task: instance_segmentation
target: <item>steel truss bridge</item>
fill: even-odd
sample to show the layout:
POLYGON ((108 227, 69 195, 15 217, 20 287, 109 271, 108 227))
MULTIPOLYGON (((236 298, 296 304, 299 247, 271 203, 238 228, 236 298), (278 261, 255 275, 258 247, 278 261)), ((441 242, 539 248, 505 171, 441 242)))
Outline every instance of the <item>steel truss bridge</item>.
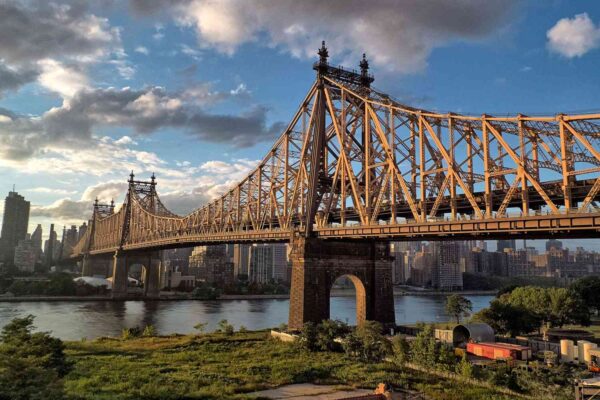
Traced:
POLYGON ((600 209, 596 201, 600 188, 600 114, 498 117, 489 115, 469 116, 452 113, 441 113, 410 107, 371 87, 374 78, 368 72, 368 62, 363 58, 360 72, 332 66, 327 61, 327 49, 320 48, 320 60, 313 65, 318 75, 288 126, 258 166, 241 181, 220 197, 185 216, 176 215, 164 206, 157 193, 154 174, 150 181, 139 181, 131 174, 124 204, 115 212, 114 206, 95 203, 90 228, 68 254, 71 258, 125 250, 152 250, 191 245, 242 242, 288 241, 293 232, 324 239, 411 239, 529 237, 595 237, 600 229, 600 209))

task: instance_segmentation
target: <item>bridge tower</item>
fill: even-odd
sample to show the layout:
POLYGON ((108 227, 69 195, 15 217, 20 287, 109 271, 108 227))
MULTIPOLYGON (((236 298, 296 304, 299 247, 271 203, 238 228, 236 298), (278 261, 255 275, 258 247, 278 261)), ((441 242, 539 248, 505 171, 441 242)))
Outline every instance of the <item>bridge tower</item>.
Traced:
POLYGON ((93 245, 93 240, 96 227, 96 222, 98 219, 107 217, 114 214, 114 209, 115 207, 114 200, 111 200, 110 204, 104 204, 99 202, 98 198, 96 198, 93 205, 93 210, 92 219, 89 221, 88 228, 90 230, 89 235, 86 235, 87 239, 87 243, 85 243, 85 252, 82 258, 81 263, 82 276, 93 276, 95 270, 100 270, 107 271, 110 260, 105 256, 91 256, 89 252, 93 245))
POLYGON ((302 228, 294 231, 290 240, 292 269, 289 321, 288 325, 290 330, 301 330, 305 322, 318 323, 330 317, 330 295, 332 286, 338 277, 345 276, 351 280, 356 290, 357 325, 369 319, 380 322, 385 326, 394 325, 395 319, 392 280, 392 260, 390 256, 388 243, 374 240, 366 241, 342 241, 318 239, 312 232, 318 212, 318 206, 324 194, 329 190, 325 157, 327 138, 325 80, 327 76, 343 80, 361 92, 368 92, 374 77, 368 73, 369 66, 365 54, 360 64, 360 73, 329 65, 328 60, 328 52, 324 40, 318 52, 319 60, 312 68, 317 72, 317 96, 314 107, 315 119, 314 129, 307 132, 310 149, 308 193, 306 214, 302 228))
POLYGON ((135 176, 132 170, 128 184, 128 190, 124 205, 125 209, 124 218, 119 247, 114 254, 112 262, 112 298, 123 298, 128 296, 129 277, 128 272, 130 267, 135 264, 141 264, 143 268, 143 296, 147 298, 158 298, 160 293, 160 273, 161 261, 160 252, 155 250, 149 251, 138 250, 134 251, 125 251, 123 247, 127 242, 132 229, 133 207, 134 201, 147 210, 160 213, 164 208, 158 199, 155 177, 153 173, 150 181, 135 180, 135 176))

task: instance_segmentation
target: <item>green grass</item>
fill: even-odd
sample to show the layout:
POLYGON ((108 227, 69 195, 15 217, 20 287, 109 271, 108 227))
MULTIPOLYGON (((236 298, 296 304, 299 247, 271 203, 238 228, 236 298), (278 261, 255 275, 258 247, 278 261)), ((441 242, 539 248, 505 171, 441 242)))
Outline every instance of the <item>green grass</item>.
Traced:
POLYGON ((341 353, 320 352, 310 353, 291 344, 278 342, 268 338, 267 332, 247 332, 229 336, 218 333, 196 336, 179 336, 131 339, 104 339, 82 342, 67 342, 67 353, 70 359, 75 362, 74 369, 65 379, 65 389, 71 399, 239 399, 252 398, 246 393, 287 384, 310 382, 320 384, 330 384, 373 389, 380 382, 389 382, 397 386, 426 393, 432 399, 440 400, 463 399, 509 399, 493 390, 473 387, 410 370, 401 370, 390 363, 367 364, 351 360, 341 353))

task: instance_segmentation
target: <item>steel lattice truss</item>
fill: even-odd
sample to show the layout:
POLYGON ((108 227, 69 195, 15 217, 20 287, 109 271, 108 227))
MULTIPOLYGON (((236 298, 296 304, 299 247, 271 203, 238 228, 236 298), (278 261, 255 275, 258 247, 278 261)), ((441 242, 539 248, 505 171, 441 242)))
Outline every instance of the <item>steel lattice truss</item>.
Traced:
POLYGON ((503 117, 442 114, 408 107, 369 86, 352 81, 353 72, 327 66, 319 75, 288 126, 267 155, 247 177, 219 198, 183 217, 173 214, 159 201, 154 176, 150 182, 134 181, 132 174, 124 205, 117 212, 103 213, 95 211, 90 228, 72 252, 75 257, 87 252, 94 254, 123 249, 163 248, 187 244, 251 241, 287 240, 293 230, 325 237, 415 237, 438 232, 483 234, 490 229, 522 232, 561 229, 567 220, 568 230, 585 229, 597 231, 600 221, 595 199, 600 189, 600 114, 541 117, 518 116, 503 117), (498 221, 522 221, 518 224, 501 225, 498 221))

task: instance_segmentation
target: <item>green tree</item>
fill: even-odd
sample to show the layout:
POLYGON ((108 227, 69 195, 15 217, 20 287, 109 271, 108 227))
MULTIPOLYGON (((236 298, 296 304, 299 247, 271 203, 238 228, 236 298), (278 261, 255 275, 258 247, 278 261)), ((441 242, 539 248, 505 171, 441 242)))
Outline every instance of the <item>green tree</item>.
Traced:
POLYGON ((539 328, 539 319, 532 313, 522 307, 514 306, 499 299, 495 299, 491 301, 489 308, 485 308, 474 314, 470 321, 475 322, 481 322, 490 325, 494 331, 503 334, 508 334, 513 337, 520 334, 529 333, 539 328))
POLYGON ((456 372, 462 376, 466 378, 472 378, 473 376, 473 367, 471 363, 469 362, 465 351, 462 356, 461 360, 456 366, 456 372))
POLYGON ((588 276, 575 281, 570 287, 570 289, 579 296, 588 308, 597 315, 600 313, 600 277, 596 276, 588 276))
POLYGON ((302 347, 310 351, 316 351, 318 348, 317 343, 317 339, 318 333, 316 325, 312 322, 305 322, 303 326, 302 330, 299 336, 298 344, 302 347))
POLYGON ((437 360, 437 346, 432 325, 425 325, 421 331, 416 335, 415 340, 412 340, 410 352, 411 360, 416 363, 430 366, 435 364, 437 360))
POLYGON ((410 356, 410 346, 406 338, 402 335, 395 335, 392 341, 393 361, 397 366, 402 367, 409 360, 410 356))
POLYGON ((381 334, 383 327, 379 322, 373 321, 365 321, 354 330, 346 339, 344 349, 347 354, 355 356, 366 362, 380 362, 388 355, 392 353, 392 347, 390 341, 381 334))
POLYGON ((348 334, 350 330, 347 324, 337 320, 323 320, 317 327, 317 347, 323 351, 339 351, 341 348, 341 344, 335 340, 348 334))
POLYGON ((152 325, 146 325, 142 333, 142 336, 147 337, 154 337, 156 334, 156 330, 154 326, 152 325))
POLYGON ((0 334, 0 400, 15 400, 62 399, 63 395, 63 384, 61 378, 70 371, 71 365, 67 360, 64 353, 64 345, 60 339, 54 338, 45 332, 32 333, 33 329, 33 315, 22 318, 15 318, 3 328, 0 334))
POLYGON ((589 324, 589 311, 577 294, 565 288, 555 288, 557 287, 544 288, 532 286, 515 288, 508 296, 501 298, 505 301, 514 306, 523 308, 528 311, 539 321, 538 326, 542 326, 549 325, 553 327, 559 327, 568 324, 589 324))
POLYGON ((460 323, 460 317, 468 315, 468 312, 472 311, 472 302, 463 296, 461 295, 456 294, 448 296, 445 306, 446 311, 449 315, 454 316, 457 324, 460 323))

